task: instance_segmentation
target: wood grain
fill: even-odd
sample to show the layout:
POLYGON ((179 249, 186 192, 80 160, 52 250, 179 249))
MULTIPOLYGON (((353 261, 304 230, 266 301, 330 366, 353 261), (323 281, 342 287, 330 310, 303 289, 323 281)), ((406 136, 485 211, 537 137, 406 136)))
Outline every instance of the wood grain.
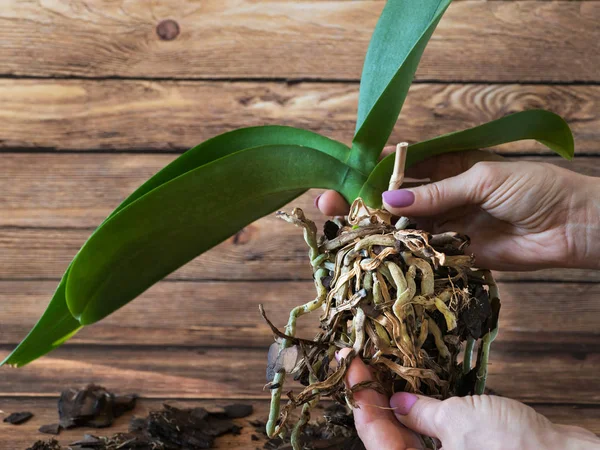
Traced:
MULTIPOLYGON (((2 170, 0 176, 0 279, 59 279, 73 256, 98 224, 130 193, 140 184, 175 158, 175 155, 121 154, 25 154, 7 153, 2 156, 2 170)), ((196 259, 169 276, 170 280, 276 279, 281 280, 310 279, 306 246, 297 229, 270 215, 248 226, 234 237, 196 259)), ((546 270, 537 272, 497 274, 499 280, 576 280, 600 282, 600 272, 584 270, 546 270)), ((580 157, 571 162, 564 161, 558 158, 530 157, 533 161, 547 161, 592 176, 600 176, 600 158, 580 157)), ((324 220, 312 203, 319 191, 311 191, 283 209, 299 206, 321 226, 324 220)))
MULTIPOLYGON (((38 3, 6 0, 0 13, 0 68, 3 75, 154 78, 219 78, 358 79, 369 39, 383 5, 382 1, 291 1, 211 0, 190 3, 178 0, 154 2, 150 8, 144 0, 87 2, 83 0, 38 3), (161 40, 156 29, 159 22, 168 18, 178 22, 181 32, 174 40, 161 40)), ((495 1, 491 2, 464 1, 453 4, 440 24, 425 53, 417 78, 421 80, 469 81, 598 81, 599 52, 594 51, 600 39, 600 4, 596 2, 495 1)))
MULTIPOLYGON (((263 304, 270 319, 282 330, 292 307, 313 300, 315 295, 314 286, 310 281, 296 282, 160 282, 116 313, 96 324, 83 330, 73 338, 72 342, 88 345, 143 346, 153 345, 254 347, 263 348, 272 342, 271 332, 258 313, 258 304, 263 304)), ((571 350, 575 352, 600 351, 600 333, 597 326, 600 321, 600 284, 586 283, 499 283, 502 302, 500 342, 507 347, 519 351, 545 351, 544 346, 571 350)), ((0 303, 3 307, 0 345, 16 344, 23 338, 42 313, 56 286, 56 282, 18 281, 2 281, 0 285, 0 303)), ((298 321, 298 335, 311 339, 318 330, 318 313, 304 317, 298 321)))
MULTIPOLYGON (((25 410, 31 411, 35 415, 30 421, 20 426, 16 426, 0 423, 0 433, 3 439, 3 444, 12 449, 23 449, 32 444, 35 440, 44 437, 36 431, 42 425, 57 422, 57 399, 43 398, 36 399, 26 398, 17 399, 7 398, 0 398, 0 408, 6 413, 25 410)), ((57 438, 62 445, 66 445, 82 437, 85 433, 104 436, 126 431, 132 416, 144 417, 151 411, 161 409, 163 403, 178 407, 203 407, 211 410, 231 403, 231 400, 169 400, 165 402, 161 400, 139 399, 134 411, 127 413, 116 421, 109 429, 104 430, 81 428, 63 431, 57 438)), ((253 427, 247 421, 258 420, 265 421, 268 415, 268 402, 263 400, 241 400, 241 402, 252 404, 255 412, 247 418, 235 420, 242 428, 240 436, 224 436, 215 440, 216 448, 254 450, 263 446, 265 441, 260 429, 253 427), (252 440, 252 435, 259 437, 258 441, 252 440)), ((584 407, 573 405, 539 405, 533 404, 534 409, 545 416, 553 422, 568 425, 580 426, 600 435, 600 407, 584 407)), ((315 419, 322 415, 322 411, 317 409, 312 413, 315 419)))
MULTIPOLYGON (((249 225, 233 237, 190 262, 167 277, 170 281, 235 280, 310 280, 313 274, 307 263, 308 259, 305 243, 297 229, 282 222, 271 215, 249 225)), ((73 257, 92 232, 92 228, 57 228, 0 226, 0 280, 21 280, 36 279, 59 280, 73 257)), ((580 269, 547 269, 533 272, 495 272, 496 279, 506 281, 580 281, 600 283, 599 271, 580 269)), ((311 204, 319 192, 309 192, 283 209, 288 211, 298 206, 320 222, 324 221, 311 204)))
MULTIPOLYGON (((0 79, 0 149, 115 150, 123 151, 136 150, 185 150, 213 136, 236 128, 269 124, 287 125, 311 130, 350 144, 353 136, 358 98, 358 83, 342 83, 215 82, 112 80, 40 80, 0 79)), ((436 84, 414 84, 411 88, 399 122, 389 141, 393 143, 401 141, 416 142, 454 131, 474 126, 519 111, 536 108, 548 109, 564 117, 575 134, 577 152, 600 153, 600 86, 559 85, 436 84)), ((547 148, 531 140, 499 147, 505 152, 552 153, 547 148)))
MULTIPOLYGON (((134 348, 68 345, 25 367, 18 369, 0 368, 0 396, 18 397, 55 395, 66 386, 83 385, 91 381, 111 387, 118 387, 121 392, 136 392, 145 397, 156 398, 248 398, 267 399, 270 393, 263 391, 267 349, 211 348, 160 347, 134 348)), ((489 386, 499 394, 527 402, 600 404, 600 393, 597 388, 597 374, 600 369, 600 353, 572 354, 568 352, 522 352, 515 350, 504 351, 502 345, 495 345, 490 362, 489 386), (566 385, 578 388, 565 389, 566 385)), ((0 349, 0 359, 9 352, 0 349)), ((290 381, 289 386, 297 386, 290 381)))

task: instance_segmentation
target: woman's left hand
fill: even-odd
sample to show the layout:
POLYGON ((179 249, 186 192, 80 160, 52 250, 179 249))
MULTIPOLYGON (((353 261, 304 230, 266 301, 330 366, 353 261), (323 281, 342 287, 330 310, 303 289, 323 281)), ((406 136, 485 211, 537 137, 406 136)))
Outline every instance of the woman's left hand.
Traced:
MULTIPOLYGON (((421 450, 425 448, 416 433, 437 439, 445 450, 518 450, 589 450, 600 449, 600 439, 589 431, 579 427, 554 424, 530 407, 511 399, 488 395, 479 396, 453 397, 443 401, 407 393, 397 393, 389 399, 373 390, 365 389, 357 392, 354 397, 359 407, 354 410, 356 429, 367 450, 421 450)), ((351 387, 362 381, 372 380, 371 370, 357 357, 352 362, 346 377, 346 384, 351 387)), ((349 349, 339 351, 338 358, 347 356, 349 349)))

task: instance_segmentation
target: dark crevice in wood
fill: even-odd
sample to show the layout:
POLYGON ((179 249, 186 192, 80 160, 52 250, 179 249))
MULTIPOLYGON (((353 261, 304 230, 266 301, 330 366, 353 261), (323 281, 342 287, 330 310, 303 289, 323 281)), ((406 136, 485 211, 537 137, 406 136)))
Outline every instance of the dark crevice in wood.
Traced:
POLYGON ((541 402, 528 402, 530 401, 524 403, 531 406, 544 407, 571 407, 575 409, 595 409, 600 407, 600 404, 588 403, 563 403, 541 402))
MULTIPOLYGON (((136 344, 125 344, 121 345, 117 344, 102 344, 84 343, 70 342, 68 345, 69 350, 86 349, 92 349, 95 351, 109 351, 112 349, 118 350, 135 348, 136 349, 142 349, 146 352, 159 351, 167 351, 171 350, 176 351, 180 350, 188 352, 200 352, 220 350, 229 351, 236 350, 240 350, 256 352, 264 352, 265 356, 265 369, 266 367, 268 346, 270 343, 264 346, 248 346, 236 345, 235 347, 224 345, 205 346, 193 345, 178 345, 136 344)), ((0 343, 0 351, 11 351, 18 343, 11 344, 5 343, 0 343)))
MULTIPOLYGON (((348 84, 353 83, 359 85, 360 79, 352 78, 300 77, 296 78, 278 77, 146 77, 113 75, 115 76, 56 75, 50 75, 4 74, 0 73, 0 79, 17 79, 62 80, 92 80, 96 81, 117 80, 143 81, 204 82, 225 82, 240 83, 244 82, 267 83, 279 82, 288 84, 313 83, 348 84)), ((424 78, 413 81, 414 84, 493 84, 508 85, 512 84, 519 85, 554 85, 600 86, 600 81, 578 80, 533 80, 524 82, 517 79, 513 80, 453 79, 424 78)))
POLYGON ((354 83, 359 85, 359 79, 347 78, 327 78, 317 77, 313 78, 307 77, 292 78, 280 77, 150 77, 128 76, 110 76, 58 75, 26 75, 0 74, 0 79, 17 79, 62 80, 78 80, 99 81, 116 80, 139 81, 154 81, 159 82, 163 81, 180 82, 230 82, 234 83, 253 82, 258 83, 262 82, 269 83, 277 82, 293 84, 304 83, 320 83, 343 84, 354 83))
MULTIPOLYGON (((517 341, 499 341, 493 344, 494 350, 500 352, 515 355, 519 355, 523 356, 545 354, 567 354, 575 359, 583 361, 591 354, 595 354, 600 352, 600 335, 587 334, 588 339, 594 339, 598 342, 593 344, 563 343, 551 343, 539 342, 517 341)), ((576 333, 566 333, 564 334, 572 337, 576 333)))
POLYGON ((57 149, 53 147, 0 147, 0 154, 7 154, 11 153, 18 154, 91 154, 104 155, 108 154, 112 155, 119 154, 140 154, 157 155, 166 154, 164 155, 180 154, 190 149, 190 147, 179 147, 175 148, 150 150, 147 148, 139 148, 119 149, 111 150, 90 148, 80 149, 57 149))
MULTIPOLYGON (((598 344, 585 344, 532 342, 523 340, 517 341, 499 341, 494 343, 494 350, 498 353, 523 356, 536 355, 569 355, 578 360, 584 360, 587 356, 600 353, 600 336, 588 334, 586 336, 594 338, 598 337, 598 344)), ((266 352, 268 348, 267 344, 263 345, 237 345, 233 346, 219 345, 191 345, 179 344, 175 345, 139 344, 126 344, 86 343, 70 342, 67 346, 70 351, 76 351, 80 349, 109 352, 113 350, 117 351, 125 349, 147 352, 158 351, 170 351, 201 352, 220 350, 228 352, 241 350, 253 352, 257 354, 264 352, 266 365, 266 352)), ((0 351, 12 351, 18 343, 0 343, 0 351)), ((574 333, 564 333, 570 336, 574 333)))
POLYGON ((96 227, 87 227, 65 226, 57 226, 47 227, 39 226, 17 225, 0 225, 0 230, 49 230, 47 231, 56 230, 63 230, 67 231, 71 230, 72 231, 87 230, 92 231, 96 229, 96 227))
POLYGON ((534 284, 596 284, 600 283, 600 272, 598 272, 598 279, 587 280, 569 281, 560 280, 554 279, 526 278, 526 272, 523 273, 523 278, 502 280, 502 284, 519 284, 523 283, 534 284))
MULTIPOLYGON (((313 279, 307 277, 281 278, 239 278, 235 279, 227 278, 189 278, 184 277, 180 278, 165 278, 160 282, 171 283, 196 283, 200 284, 207 283, 250 283, 254 282, 259 283, 279 283, 302 282, 309 282, 313 279)), ((553 279, 528 278, 523 274, 523 278, 502 280, 502 284, 563 284, 587 285, 600 283, 600 272, 598 279, 590 280, 569 281, 553 279)), ((0 277, 0 282, 23 282, 27 281, 46 282, 54 281, 59 282, 61 278, 55 277, 0 277)), ((50 228, 48 230, 58 229, 56 228, 50 228)), ((88 228, 92 231, 96 228, 88 228)))
MULTIPOLYGON (((59 149, 52 147, 8 147, 0 147, 0 154, 83 154, 106 155, 131 154, 160 155, 176 155, 184 153, 192 147, 178 147, 166 149, 131 148, 108 150, 104 148, 59 149)), ((513 159, 538 158, 542 157, 547 158, 552 158, 558 160, 563 159, 558 155, 549 151, 545 152, 511 152, 495 151, 498 155, 513 159)), ((575 158, 582 157, 600 158, 600 148, 596 151, 592 151, 578 152, 576 149, 575 158)))
MULTIPOLYGON (((179 401, 183 402, 204 401, 208 400, 217 403, 230 404, 238 401, 242 402, 261 403, 267 403, 271 400, 267 398, 260 398, 239 396, 235 397, 214 397, 209 398, 205 397, 186 397, 141 396, 138 398, 142 401, 179 401)), ((528 401, 524 404, 534 407, 567 407, 575 409, 596 409, 600 408, 600 403, 574 403, 544 402, 528 401)), ((13 395, 10 393, 0 393, 0 403, 4 400, 18 401, 19 400, 27 401, 33 399, 42 401, 45 400, 58 400, 59 395, 39 394, 33 393, 29 395, 24 393, 16 393, 13 395)))
MULTIPOLYGON (((534 158, 540 158, 558 160, 564 159, 561 156, 554 153, 536 153, 532 152, 514 153, 498 151, 494 153, 507 158, 511 158, 512 160, 534 158)), ((587 157, 592 158, 596 158, 600 157, 600 150, 597 152, 575 152, 574 158, 587 157)))

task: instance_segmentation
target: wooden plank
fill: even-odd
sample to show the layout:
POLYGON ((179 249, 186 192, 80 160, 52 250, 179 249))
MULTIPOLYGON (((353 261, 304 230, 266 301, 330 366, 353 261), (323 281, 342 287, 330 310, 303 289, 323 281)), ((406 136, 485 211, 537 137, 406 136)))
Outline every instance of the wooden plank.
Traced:
MULTIPOLYGON (((134 345, 223 346, 264 348, 272 342, 271 332, 258 313, 258 304, 263 304, 269 317, 278 327, 283 328, 292 307, 315 298, 314 285, 309 281, 297 282, 175 282, 160 282, 116 313, 91 327, 85 328, 71 341, 87 345, 116 345, 128 347, 134 345)), ((600 284, 584 283, 499 283, 502 302, 500 342, 511 350, 543 351, 544 346, 556 346, 576 352, 600 351, 600 332, 597 327, 600 320, 600 284)), ((0 345, 16 344, 23 338, 42 313, 56 286, 56 282, 43 281, 1 281, 0 286, 0 303, 3 307, 0 345)), ((317 331, 319 312, 301 318, 298 322, 298 335, 311 339, 317 331)))
MULTIPOLYGON (((224 280, 309 280, 313 276, 308 263, 307 249, 301 235, 296 228, 289 226, 272 216, 268 216, 246 227, 236 235, 187 264, 167 277, 171 281, 224 280)), ((35 228, 6 226, 0 228, 0 280, 39 279, 58 280, 76 253, 93 231, 89 228, 35 228)), ((599 271, 580 269, 547 269, 533 272, 495 272, 496 279, 506 281, 577 281, 600 282, 599 271)), ((311 203, 318 192, 310 192, 283 209, 288 211, 297 206, 301 207, 320 223, 324 221, 311 203)))
MULTIPOLYGON (((85 153, 63 154, 32 154, 6 153, 1 155, 2 169, 0 173, 0 227, 84 228, 95 228, 115 207, 141 184, 178 156, 169 154, 89 154, 85 153)), ((599 158, 585 156, 577 157, 571 162, 557 157, 530 157, 526 160, 551 163, 590 176, 600 176, 599 158)), ((312 204, 315 191, 297 203, 313 216, 317 213, 312 204)))
MULTIPOLYGON (((57 419, 56 399, 38 399, 24 398, 20 399, 6 398, 0 398, 0 408, 6 413, 27 410, 35 414, 29 422, 19 426, 11 426, 7 424, 0 423, 0 433, 7 448, 24 449, 43 436, 36 431, 42 425, 50 423, 56 423, 57 419)), ((242 400, 242 402, 252 404, 254 408, 254 413, 246 419, 235 420, 242 428, 240 436, 225 436, 217 439, 215 448, 240 449, 253 450, 264 446, 264 438, 261 432, 247 422, 257 420, 265 421, 268 416, 268 402, 263 400, 254 400, 248 401, 242 400), (252 440, 252 434, 258 437, 258 441, 252 440)), ((570 425, 580 426, 600 435, 600 407, 596 406, 583 407, 575 405, 534 405, 534 408, 553 422, 570 425)), ((152 411, 161 409, 164 402, 160 400, 139 399, 134 411, 126 414, 120 418, 108 429, 103 430, 83 428, 63 431, 57 438, 62 445, 66 445, 82 437, 86 433, 103 436, 127 431, 131 417, 135 416, 142 417, 152 411)), ((204 407, 210 409, 229 404, 231 401, 214 399, 216 400, 194 400, 180 401, 168 400, 167 404, 178 407, 204 407)), ((318 409, 313 412, 313 418, 316 419, 323 415, 318 409)))
MULTIPOLYGON (((17 397, 55 395, 66 386, 83 385, 92 381, 110 387, 118 387, 121 392, 136 392, 145 397, 156 398, 244 398, 267 399, 270 393, 263 391, 267 349, 239 349, 226 347, 221 349, 172 347, 161 346, 148 348, 88 346, 71 346, 58 349, 50 355, 20 369, 0 368, 0 395, 17 397)), ((527 402, 599 404, 600 390, 597 383, 597 374, 600 369, 600 352, 577 355, 557 351, 547 352, 532 352, 504 351, 502 345, 496 345, 490 361, 489 387, 499 394, 527 402)), ((297 390, 298 385, 291 382, 285 385, 297 390)), ((0 359, 7 355, 7 351, 0 349, 0 359)))
MULTIPOLYGON (((22 399, 0 398, 0 406, 5 412, 29 410, 35 415, 29 422, 19 426, 12 426, 0 423, 0 433, 3 437, 3 443, 10 448, 24 449, 43 436, 36 431, 42 425, 57 422, 56 399, 36 399, 26 398, 22 399)), ((253 405, 254 413, 246 419, 235 420, 242 428, 240 436, 224 436, 217 439, 215 448, 240 449, 254 450, 263 446, 265 441, 261 432, 247 422, 257 420, 265 421, 268 416, 268 402, 263 400, 242 401, 253 405), (258 442, 252 439, 253 434, 258 438, 258 442)), ((531 405, 539 412, 555 423, 580 426, 585 428, 600 435, 600 406, 583 407, 572 405, 531 405)), ((163 400, 139 399, 134 411, 126 414, 120 418, 108 429, 103 430, 83 428, 63 431, 58 438, 61 445, 66 445, 82 437, 86 433, 103 436, 127 431, 131 417, 135 416, 142 417, 152 411, 161 409, 163 400)), ((204 407, 210 409, 229 404, 231 401, 217 400, 208 400, 166 401, 167 404, 178 407, 204 407)), ((316 419, 321 416, 322 412, 317 409, 312 415, 316 419)))
MULTIPOLYGON (((89 149, 143 150, 162 149, 186 149, 215 135, 235 128, 272 123, 307 128, 350 144, 353 131, 358 89, 356 84, 301 83, 297 84, 242 82, 160 82, 113 80, 96 81, 84 80, 0 80, 0 99, 5 107, 0 113, 0 145, 14 149, 36 147, 66 150, 89 149)), ((406 140, 413 142, 482 123, 515 111, 543 107, 562 115, 573 127, 579 152, 597 152, 600 115, 594 106, 600 101, 600 86, 585 86, 417 84, 412 86, 400 124, 390 141, 406 140)), ((504 151, 547 152, 544 146, 533 143, 504 146, 504 151)))
MULTIPOLYGON (((0 12, 0 66, 3 75, 107 77, 224 78, 358 79, 369 39, 384 3, 380 1, 300 1, 275 0, 259 2, 248 0, 209 0, 198 3, 162 1, 148 7, 144 0, 95 2, 91 5, 83 0, 42 3, 7 0, 0 12), (172 41, 159 38, 158 25, 164 18, 176 21, 181 32, 172 41)), ((596 2, 497 1, 493 2, 463 1, 451 5, 426 51, 418 75, 419 80, 470 81, 598 81, 599 52, 593 50, 600 40, 600 5, 596 2)))
MULTIPOLYGON (((128 194, 149 177, 175 158, 175 155, 121 154, 7 154, 2 155, 3 169, 0 173, 0 262, 0 279, 59 279, 73 257, 92 231, 128 194)), ((243 280, 258 279, 310 279, 311 273, 307 263, 307 249, 299 231, 271 215, 250 225, 237 235, 170 275, 170 280, 229 279, 243 280)), ((545 270, 537 272, 496 274, 500 280, 565 280, 600 281, 600 272, 585 270, 545 270)), ((569 163, 558 158, 531 157, 530 160, 551 162, 591 176, 600 176, 600 160, 592 157, 580 157, 569 163)), ((321 226, 324 220, 312 203, 319 191, 311 191, 284 208, 288 210, 298 205, 321 226)))
MULTIPOLYGON (((104 150, 184 150, 218 134, 237 128, 270 124, 279 124, 308 129, 350 144, 354 130, 359 86, 355 83, 337 83, 213 82, 113 80, 56 80, 0 79, 0 148, 19 149, 39 148, 65 150, 93 149, 104 150)), ((563 116, 571 126, 575 135, 578 152, 600 152, 600 112, 596 106, 600 103, 600 86, 580 85, 534 85, 440 84, 412 85, 400 120, 389 142, 394 143, 404 140, 414 142, 477 125, 513 112, 535 108, 545 108, 563 116)), ((505 152, 550 153, 546 147, 532 141, 500 147, 505 152)))

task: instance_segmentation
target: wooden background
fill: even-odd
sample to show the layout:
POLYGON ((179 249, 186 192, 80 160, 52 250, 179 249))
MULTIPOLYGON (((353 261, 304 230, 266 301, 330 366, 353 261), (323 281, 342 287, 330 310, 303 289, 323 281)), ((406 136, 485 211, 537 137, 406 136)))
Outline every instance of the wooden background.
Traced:
MULTIPOLYGON (((189 147, 216 134, 242 126, 276 123, 304 127, 347 142, 352 138, 361 64, 384 0, 336 0, 93 0, 3 0, 0 9, 0 358, 4 357, 25 335, 43 311, 65 267, 95 226, 134 188, 189 147), (180 32, 176 37, 158 23, 166 19, 177 22, 180 32)), ((252 399, 263 417, 267 396, 262 390, 269 331, 259 318, 257 306, 261 301, 276 324, 283 325, 288 310, 314 295, 300 231, 269 216, 249 226, 228 241, 179 270, 110 318, 81 332, 64 347, 21 370, 0 369, 0 411, 32 410, 37 417, 19 428, 0 423, 0 448, 22 449, 38 438, 38 426, 55 420, 56 394, 65 387, 97 382, 120 393, 137 392, 145 397, 140 412, 167 399, 192 404, 221 404, 232 399, 252 399)), ((573 163, 563 162, 535 143, 523 142, 498 149, 511 157, 551 162, 600 177, 600 1, 465 1, 453 3, 432 38, 391 141, 416 140, 475 125, 522 109, 544 107, 564 116, 575 132, 577 156, 573 163)), ((489 386, 501 394, 527 402, 555 421, 583 425, 600 434, 600 274, 583 270, 554 270, 535 273, 498 274, 503 301, 502 331, 493 351, 489 386)), ((294 202, 315 217, 314 191, 294 202)), ((222 444, 226 448, 255 448, 246 434, 236 441, 222 444)), ((299 331, 309 337, 315 322, 305 321, 299 331)), ((61 436, 64 443, 82 434, 79 430, 61 436)))

